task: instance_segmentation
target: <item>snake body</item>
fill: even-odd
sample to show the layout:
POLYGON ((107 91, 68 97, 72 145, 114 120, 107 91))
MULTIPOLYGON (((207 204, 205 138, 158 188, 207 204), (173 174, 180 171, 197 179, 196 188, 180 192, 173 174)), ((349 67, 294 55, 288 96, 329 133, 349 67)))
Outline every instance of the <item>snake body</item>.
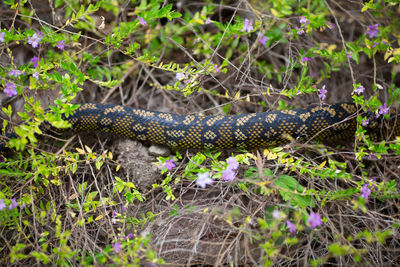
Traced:
MULTIPOLYGON (((240 115, 214 116, 180 115, 146 110, 117 105, 93 103, 81 104, 72 115, 63 118, 72 125, 70 130, 74 132, 89 131, 96 131, 130 137, 144 142, 168 146, 174 149, 199 148, 216 148, 220 149, 233 148, 254 148, 275 145, 295 140, 300 142, 310 140, 328 140, 347 139, 353 136, 357 127, 356 116, 357 108, 355 104, 345 103, 332 105, 316 106, 304 109, 284 110, 240 115)), ((5 137, 13 137, 16 133, 10 132, 5 137)), ((375 121, 369 126, 377 127, 375 121)), ((400 129, 396 129, 396 136, 400 129)))

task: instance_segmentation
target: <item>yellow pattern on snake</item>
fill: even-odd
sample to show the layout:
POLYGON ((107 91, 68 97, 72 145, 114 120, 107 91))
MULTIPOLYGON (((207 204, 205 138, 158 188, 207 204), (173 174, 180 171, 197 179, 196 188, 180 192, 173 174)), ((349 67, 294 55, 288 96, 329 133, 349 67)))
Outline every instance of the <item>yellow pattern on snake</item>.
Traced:
MULTIPOLYGON (((357 126, 356 119, 357 108, 355 104, 341 104, 316 106, 305 109, 296 109, 239 115, 217 116, 205 116, 181 115, 151 111, 110 104, 81 104, 74 114, 64 119, 72 125, 71 131, 75 132, 86 131, 97 131, 125 136, 149 143, 169 146, 174 149, 197 148, 216 148, 220 149, 233 148, 255 148, 276 145, 294 140, 301 142, 309 140, 328 140, 347 139, 353 137, 357 126)), ((371 112, 368 116, 371 121, 370 125, 376 125, 367 129, 372 138, 382 134, 377 122, 382 123, 371 112)), ((399 135, 400 128, 397 124, 393 132, 395 136, 399 135)), ((11 132, 5 135, 11 137, 16 134, 11 132)))

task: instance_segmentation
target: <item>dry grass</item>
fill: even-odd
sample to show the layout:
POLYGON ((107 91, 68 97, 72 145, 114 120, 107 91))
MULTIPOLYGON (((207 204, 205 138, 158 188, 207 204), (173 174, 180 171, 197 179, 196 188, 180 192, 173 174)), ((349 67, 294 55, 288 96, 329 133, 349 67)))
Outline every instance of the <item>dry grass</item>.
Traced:
MULTIPOLYGON (((327 193, 349 190, 365 177, 377 177, 378 182, 399 181, 399 156, 391 153, 379 159, 356 160, 354 143, 328 144, 321 153, 321 146, 314 144, 292 144, 284 147, 283 151, 314 166, 330 160, 347 163, 345 171, 353 175, 351 180, 313 177, 308 173, 288 169, 286 165, 266 158, 260 152, 256 161, 251 161, 251 166, 241 165, 237 178, 233 183, 220 181, 202 190, 191 179, 183 179, 177 183, 170 183, 175 200, 166 200, 166 195, 161 188, 152 188, 151 183, 160 183, 165 177, 152 164, 158 160, 147 153, 147 148, 138 143, 90 133, 81 135, 69 144, 85 150, 85 145, 100 155, 109 150, 115 155, 97 171, 94 163, 80 161, 76 173, 59 173, 48 187, 39 187, 40 181, 17 179, 9 182, 2 178, 2 186, 9 186, 17 199, 27 195, 35 199, 30 209, 32 214, 23 216, 28 224, 20 223, 21 229, 4 227, 0 233, 2 262, 7 265, 41 265, 31 258, 12 263, 9 254, 14 243, 7 243, 21 231, 20 240, 26 243, 25 253, 41 250, 43 233, 48 231, 47 245, 57 248, 58 242, 55 217, 59 216, 61 229, 70 231, 68 246, 73 250, 85 251, 82 255, 94 256, 121 236, 133 233, 143 236, 151 234, 151 248, 170 266, 232 265, 239 266, 255 266, 264 264, 265 251, 260 245, 265 244, 279 229, 275 226, 270 229, 261 229, 258 218, 267 218, 274 206, 284 210, 299 210, 283 200, 273 183, 273 177, 261 175, 263 169, 271 169, 275 176, 290 175, 298 180, 305 188, 327 193), (132 181, 146 200, 129 204, 126 212, 121 211, 121 206, 126 204, 124 192, 115 192, 115 175, 126 181, 132 181), (244 174, 250 166, 258 168, 260 176, 246 179, 244 174), (90 207, 87 202, 93 191, 98 194, 92 198, 99 203, 97 208, 90 207), (125 216, 113 224, 112 210, 117 210, 125 216), (133 219, 141 220, 149 212, 155 214, 153 218, 134 224, 133 219), (262 194, 258 185, 260 181, 266 182, 268 193, 262 194), (95 220, 79 226, 78 221, 90 217, 95 220), (248 184, 249 191, 242 190, 237 183, 248 184), (82 193, 79 188, 82 183, 88 184, 82 193), (46 213, 40 214, 47 202, 46 213), (129 150, 134 150, 133 155, 127 155, 129 150)), ((88 83, 84 91, 77 96, 76 102, 109 102, 183 114, 223 114, 224 105, 232 105, 230 112, 234 114, 265 111, 279 107, 278 101, 285 100, 288 106, 304 107, 320 102, 316 94, 303 95, 289 99, 281 95, 281 90, 296 87, 301 70, 291 64, 303 49, 330 44, 340 47, 349 40, 354 40, 363 33, 365 26, 376 22, 373 16, 360 13, 362 1, 326 1, 331 11, 331 21, 336 23, 342 34, 337 30, 314 31, 312 35, 304 35, 285 44, 273 43, 267 48, 255 44, 255 34, 242 40, 248 49, 237 49, 229 60, 228 73, 199 77, 201 86, 223 95, 228 91, 230 97, 223 98, 203 91, 185 97, 178 91, 158 90, 159 86, 174 83, 175 74, 140 64, 130 64, 131 59, 114 53, 101 67, 117 65, 132 66, 124 70, 124 83, 111 92, 88 83), (280 83, 274 76, 271 80, 254 65, 263 60, 274 70, 284 69, 280 83), (241 98, 232 98, 240 92, 241 98), (248 95, 251 102, 244 101, 248 95), (258 103, 265 102, 266 108, 258 103)), ((340 199, 317 199, 315 210, 326 219, 323 226, 312 231, 305 229, 297 234, 298 242, 290 246, 281 239, 275 242, 275 255, 270 257, 275 266, 305 266, 313 259, 326 258, 325 266, 355 266, 355 255, 349 252, 341 257, 333 257, 327 247, 335 242, 353 249, 362 249, 361 266, 397 266, 400 261, 399 230, 393 226, 399 217, 398 184, 394 192, 380 192, 367 203, 365 213, 353 207, 358 191, 340 199), (365 231, 373 232, 391 230, 392 235, 382 243, 354 237, 365 231)), ((327 103, 350 102, 353 81, 361 82, 367 89, 366 96, 373 94, 371 89, 374 81, 388 89, 392 83, 399 87, 399 75, 391 76, 393 66, 385 61, 379 52, 373 62, 364 54, 360 54, 360 64, 352 63, 317 83, 319 89, 324 83, 328 89, 327 103)), ((227 23, 235 16, 270 20, 270 13, 262 9, 262 3, 231 2, 225 5, 219 5, 211 19, 227 23)), ((159 62, 199 63, 205 58, 169 39, 167 44, 176 45, 172 50, 164 46, 159 62)), ((183 158, 172 172, 178 178, 197 151, 183 151, 183 158)), ((212 60, 217 65, 222 64, 227 48, 213 44, 212 60)), ((84 33, 81 49, 96 55, 101 53, 92 49, 93 33, 84 33)), ((18 16, 12 21, 6 18, 13 11, 4 9, 1 13, 4 28, 10 27, 11 23, 24 24, 18 16)), ((190 28, 186 33, 188 42, 198 42, 205 46, 211 45, 190 28)), ((106 16, 108 25, 123 21, 129 12, 122 12, 117 19, 103 10, 99 15, 106 16)), ((309 65, 309 76, 319 75, 319 70, 324 67, 322 60, 317 59, 309 65)), ((41 149, 56 153, 60 151, 51 137, 46 137, 41 149)), ((194 2, 178 11, 198 11, 204 3, 194 2)), ((36 8, 35 27, 46 20, 41 8, 36 8)), ((298 23, 297 17, 274 19, 283 20, 293 29, 298 23)), ((214 35, 218 32, 216 27, 211 25, 202 29, 214 35)), ((33 51, 21 51, 21 58, 30 58, 33 51)), ((75 258, 70 265, 81 265, 84 260, 75 258)), ((10 63, 3 51, 1 62, 6 65, 10 63)), ((224 151, 220 159, 230 156, 230 151, 224 151)), ((202 167, 210 167, 211 161, 207 160, 202 167)), ((383 101, 387 95, 384 91, 380 95, 383 101)), ((90 66, 81 65, 83 71, 90 66)), ((379 24, 386 23, 383 17, 379 24)))

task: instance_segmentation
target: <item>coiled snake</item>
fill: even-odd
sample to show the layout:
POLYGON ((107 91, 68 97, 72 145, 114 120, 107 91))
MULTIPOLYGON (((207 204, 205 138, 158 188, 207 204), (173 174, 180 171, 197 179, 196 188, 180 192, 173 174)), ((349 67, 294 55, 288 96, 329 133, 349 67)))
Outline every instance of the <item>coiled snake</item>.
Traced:
MULTIPOLYGON (((294 140, 302 142, 312 139, 317 140, 328 140, 347 139, 353 136, 357 127, 356 116, 357 108, 355 104, 346 103, 331 105, 316 106, 305 109, 284 110, 240 115, 212 116, 177 115, 127 107, 118 105, 85 103, 81 105, 72 115, 64 119, 72 125, 71 131, 75 132, 86 131, 96 131, 127 136, 145 142, 169 146, 174 149, 197 148, 248 148, 265 147, 279 144, 294 140)), ((367 130, 370 135, 376 138, 380 132, 379 121, 373 113, 369 115, 371 121, 367 130)), ((4 147, 5 139, 16 136, 12 130, 0 139, 0 150, 4 147)), ((398 136, 400 127, 395 125, 393 134, 398 136)))

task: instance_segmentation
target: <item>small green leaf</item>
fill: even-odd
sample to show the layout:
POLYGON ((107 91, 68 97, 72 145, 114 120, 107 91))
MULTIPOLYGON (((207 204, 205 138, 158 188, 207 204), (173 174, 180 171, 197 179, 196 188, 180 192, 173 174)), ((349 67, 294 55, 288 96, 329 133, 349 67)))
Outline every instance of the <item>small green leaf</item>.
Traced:
POLYGON ((310 207, 314 207, 315 203, 313 199, 310 195, 306 195, 307 191, 304 187, 299 184, 297 180, 292 177, 288 175, 282 175, 275 181, 275 185, 277 186, 280 193, 282 197, 285 201, 289 201, 291 205, 299 206, 302 208, 310 207))

